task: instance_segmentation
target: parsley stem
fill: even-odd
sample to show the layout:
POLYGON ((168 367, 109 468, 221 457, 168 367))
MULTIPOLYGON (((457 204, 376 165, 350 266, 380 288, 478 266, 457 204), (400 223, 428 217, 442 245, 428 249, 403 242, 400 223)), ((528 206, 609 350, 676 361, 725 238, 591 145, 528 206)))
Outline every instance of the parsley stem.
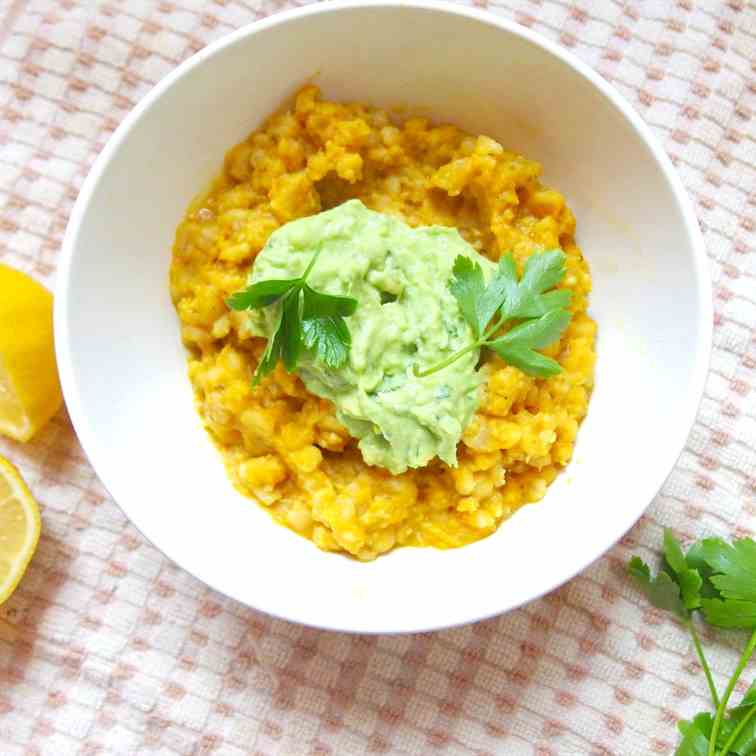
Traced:
POLYGON ((733 731, 720 752, 720 756, 727 756, 730 752, 730 750, 737 740, 742 731, 753 717, 756 716, 756 703, 748 712, 733 731))
POLYGON ((457 351, 448 358, 426 370, 418 371, 415 365, 414 373, 418 377, 426 377, 447 367, 466 354, 478 348, 485 346, 493 334, 501 328, 508 318, 502 313, 493 326, 487 328, 479 339, 461 350, 457 351))
POLYGON ((708 756, 716 756, 716 746, 723 718, 725 714, 728 701, 741 675, 751 658, 756 648, 756 631, 755 629, 740 658, 737 666, 730 680, 717 709, 709 742, 708 752, 708 756))
POLYGON ((426 370, 418 371, 416 365, 414 371, 416 377, 426 377, 447 367, 461 357, 477 348, 484 346, 489 341, 491 337, 504 323, 508 318, 502 314, 493 326, 485 330, 482 336, 476 341, 461 350, 457 351, 448 358, 426 370))
POLYGON ((711 695, 713 704, 716 709, 719 705, 719 699, 713 679, 710 667, 704 653, 698 632, 690 616, 683 621, 690 633, 700 662, 706 678, 711 695))
POLYGON ((426 377, 441 370, 450 365, 466 354, 480 347, 482 343, 481 341, 476 341, 466 347, 456 352, 446 359, 440 362, 428 369, 419 372, 416 365, 414 368, 414 374, 418 377, 426 377))
POLYGON ((312 269, 319 256, 322 251, 322 245, 316 251, 311 258, 304 272, 300 278, 301 282, 304 283, 312 269))

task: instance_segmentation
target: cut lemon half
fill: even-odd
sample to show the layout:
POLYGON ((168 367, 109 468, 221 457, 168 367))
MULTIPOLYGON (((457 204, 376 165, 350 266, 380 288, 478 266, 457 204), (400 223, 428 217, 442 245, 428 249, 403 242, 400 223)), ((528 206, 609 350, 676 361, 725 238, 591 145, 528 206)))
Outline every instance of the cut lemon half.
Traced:
POLYGON ((19 441, 28 441, 59 409, 62 399, 54 351, 52 310, 53 298, 50 292, 27 275, 0 263, 0 433, 19 441))
POLYGON ((0 456, 0 604, 4 603, 14 591, 22 577, 35 551, 40 535, 41 521, 38 505, 15 467, 4 458, 0 456))

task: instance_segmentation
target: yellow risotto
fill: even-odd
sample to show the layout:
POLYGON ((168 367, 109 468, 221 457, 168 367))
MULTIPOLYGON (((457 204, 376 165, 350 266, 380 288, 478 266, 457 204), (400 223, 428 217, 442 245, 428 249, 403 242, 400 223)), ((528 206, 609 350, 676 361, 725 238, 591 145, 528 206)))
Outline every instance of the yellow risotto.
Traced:
POLYGON ((176 232, 170 276, 171 291, 189 354, 189 375, 203 422, 221 452, 232 481, 241 492, 261 503, 277 521, 311 540, 320 548, 369 560, 398 546, 458 547, 487 536, 523 504, 540 500, 560 470, 570 461, 579 425, 586 413, 593 383, 596 325, 586 312, 591 282, 588 266, 574 240, 575 220, 560 193, 539 183, 541 166, 485 136, 472 136, 450 125, 434 125, 422 117, 396 122, 388 113, 360 104, 341 104, 322 100, 315 86, 300 90, 293 108, 270 117, 261 128, 228 152, 221 176, 191 204, 176 232), (485 352, 481 403, 460 442, 456 469, 437 460, 396 476, 364 462, 355 441, 338 421, 332 404, 309 393, 297 376, 280 366, 253 389, 249 380, 265 347, 265 340, 251 335, 247 313, 228 311, 224 299, 245 286, 250 266, 272 232, 288 221, 328 209, 357 197, 370 209, 399 216, 411 226, 451 225, 482 254, 494 260, 510 250, 520 267, 530 253, 560 247, 566 255, 565 286, 572 291, 572 321, 560 339, 544 352, 562 363, 563 373, 548 379, 532 378, 485 352))

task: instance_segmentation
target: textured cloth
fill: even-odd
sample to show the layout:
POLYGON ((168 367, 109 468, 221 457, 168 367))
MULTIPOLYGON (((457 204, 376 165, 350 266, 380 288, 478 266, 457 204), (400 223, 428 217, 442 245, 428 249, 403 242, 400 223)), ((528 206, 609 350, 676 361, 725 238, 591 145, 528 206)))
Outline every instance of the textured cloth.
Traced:
MULTIPOLYGON (((43 533, 36 558, 16 594, 0 610, 0 752, 1 756, 97 754, 346 755, 367 753, 492 755, 671 754, 677 737, 674 721, 708 706, 706 688, 687 636, 676 623, 650 608, 623 576, 623 565, 632 551, 654 560, 665 524, 685 538, 711 533, 729 536, 753 533, 756 505, 756 6, 746 0, 600 0, 505 0, 480 4, 571 49, 618 88, 658 134, 692 197, 706 240, 715 292, 714 352, 701 410, 684 452, 662 492, 630 534, 591 568, 554 593, 504 617, 449 631, 400 637, 349 636, 303 628, 262 615, 207 589, 172 564, 135 531, 98 482, 64 412, 29 446, 0 441, 0 451, 19 466, 43 507, 43 533)), ((113 0, 107 3, 64 0, 0 0, 0 258, 52 285, 64 228, 78 190, 93 161, 118 123, 157 80, 209 41, 298 0, 113 0)), ((734 666, 741 639, 718 632, 712 636, 714 672, 721 689, 734 666)))

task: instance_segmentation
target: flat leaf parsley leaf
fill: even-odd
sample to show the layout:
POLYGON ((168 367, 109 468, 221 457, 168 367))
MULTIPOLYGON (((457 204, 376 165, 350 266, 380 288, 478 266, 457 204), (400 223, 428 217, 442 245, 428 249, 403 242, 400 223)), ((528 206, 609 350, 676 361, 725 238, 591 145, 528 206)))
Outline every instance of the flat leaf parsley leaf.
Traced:
POLYGON ((541 377, 548 377, 561 372, 561 366, 554 360, 539 353, 535 349, 545 347, 558 339, 569 323, 571 318, 569 311, 562 309, 554 309, 538 317, 526 321, 514 327, 501 337, 488 342, 488 346, 500 356, 504 361, 530 375, 541 377))
POLYGON ((416 375, 420 377, 428 376, 450 365, 465 354, 481 347, 488 347, 509 364, 532 376, 549 377, 561 372, 560 363, 534 350, 548 346, 558 340, 570 321, 571 315, 567 308, 571 299, 571 292, 565 289, 551 290, 563 279, 565 272, 565 255, 560 249, 532 254, 526 262, 522 277, 518 279, 516 264, 511 254, 503 255, 487 286, 480 264, 460 254, 455 260, 449 288, 459 305, 461 313, 473 332, 476 341, 434 366, 421 371, 416 369, 416 375), (497 337, 503 326, 511 321, 516 324, 505 333, 497 337))
POLYGON ((724 598, 756 602, 756 543, 750 539, 740 539, 731 544, 717 538, 703 540, 701 546, 703 558, 715 573, 711 581, 724 598))
POLYGON ((314 349, 319 359, 331 368, 338 368, 346 362, 351 344, 351 336, 343 318, 330 316, 322 318, 314 318, 303 321, 303 333, 305 346, 309 349, 314 349))
POLYGON ((495 307, 484 321, 481 316, 481 307, 482 293, 486 289, 482 270, 479 264, 466 257, 459 255, 455 260, 453 267, 453 278, 449 285, 449 289, 458 302, 463 316, 470 325, 476 338, 481 336, 482 330, 495 311, 495 307))
POLYGON ((227 301, 227 305, 232 309, 237 310, 258 309, 272 305, 296 285, 296 280, 271 280, 263 281, 250 285, 244 290, 234 293, 227 301))
POLYGON ((303 349, 310 350, 329 367, 338 368, 344 365, 348 359, 351 342, 349 330, 345 318, 355 313, 358 301, 350 297, 330 295, 313 289, 305 282, 319 255, 319 250, 313 256, 302 276, 292 279, 274 279, 257 282, 230 296, 226 301, 228 308, 238 311, 260 309, 279 304, 279 310, 273 331, 253 377, 253 386, 258 384, 263 377, 273 371, 280 359, 289 373, 296 369, 303 349))
POLYGON ((679 587, 681 599, 686 609, 690 610, 699 608, 701 604, 701 596, 702 578, 696 570, 690 568, 680 545, 670 529, 665 529, 663 542, 664 552, 665 568, 669 574, 673 576, 679 587))
POLYGON ((681 618, 687 617, 687 610, 681 597, 680 586, 667 572, 661 571, 653 578, 649 566, 636 556, 631 559, 628 566, 628 572, 638 586, 652 605, 656 608, 674 613, 681 618))

